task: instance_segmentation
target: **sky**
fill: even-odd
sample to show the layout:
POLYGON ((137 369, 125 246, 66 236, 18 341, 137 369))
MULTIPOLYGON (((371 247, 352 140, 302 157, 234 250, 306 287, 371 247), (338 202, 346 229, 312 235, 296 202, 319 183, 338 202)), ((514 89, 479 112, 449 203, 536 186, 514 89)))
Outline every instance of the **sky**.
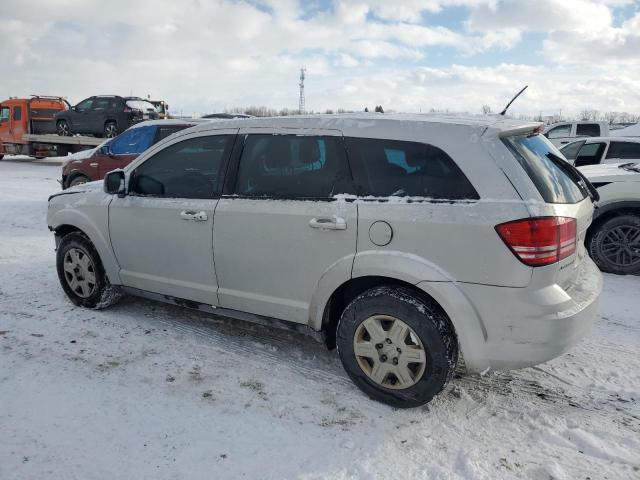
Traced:
POLYGON ((133 95, 167 100, 173 113, 203 114, 252 105, 297 109, 299 68, 306 67, 306 110, 347 109, 360 110, 381 105, 387 110, 418 112, 434 110, 480 113, 483 104, 498 112, 524 84, 530 87, 512 108, 513 115, 575 115, 584 109, 640 113, 640 1, 628 0, 371 0, 178 0, 0 0, 0 97, 36 94, 63 95, 73 104, 93 94, 133 95))

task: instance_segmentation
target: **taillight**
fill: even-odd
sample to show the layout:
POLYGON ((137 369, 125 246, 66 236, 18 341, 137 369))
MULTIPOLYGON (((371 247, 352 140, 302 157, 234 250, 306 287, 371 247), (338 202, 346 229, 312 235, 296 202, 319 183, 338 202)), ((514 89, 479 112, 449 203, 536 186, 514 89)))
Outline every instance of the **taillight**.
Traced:
POLYGON ((577 233, 577 219, 565 217, 538 217, 518 220, 497 225, 495 229, 499 235, 520 261, 529 266, 542 266, 552 264, 570 256, 576 251, 577 233))
POLYGON ((125 106, 123 110, 124 113, 128 113, 132 112, 132 109, 127 106, 125 106))

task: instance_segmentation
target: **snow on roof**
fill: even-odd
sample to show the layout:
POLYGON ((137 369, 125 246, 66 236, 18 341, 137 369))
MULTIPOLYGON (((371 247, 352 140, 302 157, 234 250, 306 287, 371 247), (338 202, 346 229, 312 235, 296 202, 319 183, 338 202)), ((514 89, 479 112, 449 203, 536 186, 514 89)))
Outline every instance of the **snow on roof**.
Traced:
POLYGON ((627 137, 640 137, 640 123, 628 126, 620 129, 613 130, 610 135, 618 137, 620 136, 627 137))

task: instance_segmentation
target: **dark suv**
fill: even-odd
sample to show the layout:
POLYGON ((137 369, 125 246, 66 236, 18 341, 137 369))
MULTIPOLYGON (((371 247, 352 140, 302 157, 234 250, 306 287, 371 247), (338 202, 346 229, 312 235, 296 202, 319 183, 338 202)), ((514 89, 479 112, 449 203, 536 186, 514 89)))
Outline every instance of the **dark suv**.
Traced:
POLYGON ((82 101, 68 110, 62 111, 55 115, 56 128, 58 135, 67 136, 74 134, 93 134, 110 138, 115 137, 135 123, 145 120, 159 119, 158 114, 154 106, 146 100, 136 97, 104 96, 93 96, 82 101))

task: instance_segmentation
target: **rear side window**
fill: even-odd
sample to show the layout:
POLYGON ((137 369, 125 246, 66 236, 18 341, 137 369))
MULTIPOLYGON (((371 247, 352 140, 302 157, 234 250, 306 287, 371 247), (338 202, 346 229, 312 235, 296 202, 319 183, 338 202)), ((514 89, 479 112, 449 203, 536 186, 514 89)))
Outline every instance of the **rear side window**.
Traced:
POLYGON ((111 141, 110 146, 111 152, 115 155, 138 155, 151 146, 154 135, 155 127, 138 127, 129 129, 111 141))
POLYGON ((565 156, 566 159, 572 161, 576 159, 579 149, 585 144, 585 140, 573 142, 560 149, 561 153, 565 156))
POLYGON ((578 203, 588 196, 587 190, 580 187, 562 167, 560 162, 564 162, 567 168, 573 168, 563 160, 559 151, 541 135, 534 135, 526 137, 511 137, 502 140, 512 152, 514 156, 533 182, 545 202, 549 203, 568 204, 578 203), (554 161, 554 156, 559 161, 554 161))
POLYGON ((158 126, 156 130, 156 135, 153 144, 157 143, 171 135, 179 131, 190 127, 194 125, 173 125, 171 126, 158 126))
POLYGON ((576 157, 574 165, 578 167, 582 166, 599 164, 601 162, 602 156, 606 147, 606 143, 586 143, 579 151, 576 157))
POLYGON ((600 124, 576 124, 576 136, 586 136, 591 137, 600 136, 600 124))
POLYGON ((132 193, 140 195, 179 198, 197 198, 202 199, 215 198, 220 190, 219 186, 222 167, 232 147, 234 135, 218 135, 193 138, 168 146, 148 159, 135 170, 132 176, 130 189, 132 193))
POLYGON ((13 119, 14 121, 18 121, 21 120, 22 114, 21 116, 22 111, 22 107, 20 106, 15 106, 13 109, 13 119))
POLYGON ((640 143, 630 142, 611 142, 606 157, 608 159, 624 159, 622 160, 630 159, 635 160, 640 158, 640 143))
POLYGON ((235 192, 240 195, 254 197, 291 198, 329 198, 338 193, 347 193, 348 170, 344 148, 339 138, 323 136, 269 135, 246 135, 237 176, 235 192))
POLYGON ((451 158, 441 149, 432 145, 422 143, 392 140, 357 138, 347 138, 346 142, 355 183, 360 195, 381 197, 394 196, 410 196, 449 200, 468 199, 479 199, 478 194, 467 178, 451 158))

